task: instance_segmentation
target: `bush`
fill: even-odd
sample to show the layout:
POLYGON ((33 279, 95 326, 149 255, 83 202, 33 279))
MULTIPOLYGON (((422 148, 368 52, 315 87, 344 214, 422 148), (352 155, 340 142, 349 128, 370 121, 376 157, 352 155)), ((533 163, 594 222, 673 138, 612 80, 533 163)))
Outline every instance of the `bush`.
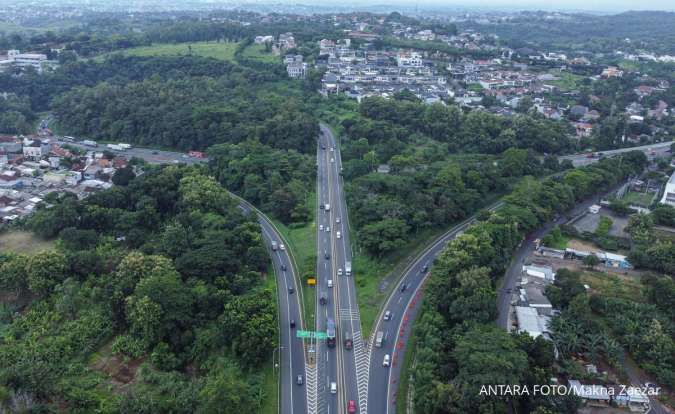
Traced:
POLYGON ((115 354, 119 354, 127 356, 133 358, 139 358, 145 354, 147 346, 143 340, 134 337, 130 335, 119 335, 114 341, 112 345, 112 352, 115 354))

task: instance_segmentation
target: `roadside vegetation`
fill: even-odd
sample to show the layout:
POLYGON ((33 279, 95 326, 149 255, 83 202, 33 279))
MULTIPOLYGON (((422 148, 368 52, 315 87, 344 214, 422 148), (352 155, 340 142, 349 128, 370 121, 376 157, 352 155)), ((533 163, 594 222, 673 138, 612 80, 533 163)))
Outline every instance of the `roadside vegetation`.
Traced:
MULTIPOLYGON (((234 53, 237 47, 238 43, 234 42, 206 41, 208 42, 193 42, 172 44, 155 44, 148 46, 141 46, 125 49, 121 52, 112 52, 115 53, 121 53, 127 56, 152 57, 161 56, 198 56, 227 61, 234 61, 234 53)), ((104 60, 107 55, 96 56, 96 60, 100 61, 104 60)))

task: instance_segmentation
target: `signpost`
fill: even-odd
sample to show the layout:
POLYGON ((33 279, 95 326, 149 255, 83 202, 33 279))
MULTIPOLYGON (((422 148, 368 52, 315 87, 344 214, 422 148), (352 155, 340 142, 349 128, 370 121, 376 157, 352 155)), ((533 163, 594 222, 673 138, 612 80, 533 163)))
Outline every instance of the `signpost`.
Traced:
POLYGON ((328 338, 326 332, 310 331, 301 330, 297 330, 296 333, 296 337, 299 338, 307 339, 312 338, 320 340, 324 340, 328 338))

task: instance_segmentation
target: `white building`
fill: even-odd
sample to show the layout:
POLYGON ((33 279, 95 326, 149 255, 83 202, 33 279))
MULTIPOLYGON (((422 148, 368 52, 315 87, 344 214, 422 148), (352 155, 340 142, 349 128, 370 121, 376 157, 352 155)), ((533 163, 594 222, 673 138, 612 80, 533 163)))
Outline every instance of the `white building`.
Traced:
POLYGON ((35 160, 39 160, 48 154, 50 150, 50 145, 38 139, 34 140, 25 140, 23 147, 23 153, 24 157, 35 160))
POLYGON ((9 50, 6 57, 0 60, 0 66, 4 69, 12 66, 22 68, 31 67, 35 68, 39 72, 41 72, 45 63, 49 61, 45 54, 35 53, 22 53, 18 50, 9 50))
POLYGON ((274 40, 274 36, 270 35, 266 35, 268 36, 256 36, 254 39, 254 43, 257 44, 272 43, 274 40))
POLYGON ((297 62, 299 63, 292 63, 287 65, 287 72, 289 77, 294 78, 298 78, 300 79, 305 78, 307 71, 308 67, 307 63, 297 62))
POLYGON ((662 204, 666 204, 675 207, 675 173, 674 172, 666 184, 663 196, 660 201, 662 204))
POLYGON ((399 67, 421 67, 423 64, 423 60, 421 54, 414 52, 399 52, 397 55, 396 60, 399 67))

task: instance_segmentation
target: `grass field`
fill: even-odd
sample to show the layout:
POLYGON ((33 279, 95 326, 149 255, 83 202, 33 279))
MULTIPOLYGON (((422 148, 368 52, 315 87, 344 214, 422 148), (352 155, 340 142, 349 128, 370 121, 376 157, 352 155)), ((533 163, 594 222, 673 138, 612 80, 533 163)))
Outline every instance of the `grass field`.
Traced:
POLYGON ((582 283, 589 285, 592 291, 599 292, 602 296, 626 299, 642 303, 645 299, 643 293, 643 286, 638 277, 630 276, 626 276, 597 272, 585 271, 581 276, 582 283))
POLYGON ((52 249, 54 245, 53 241, 44 240, 27 231, 10 231, 6 232, 0 233, 0 251, 9 251, 17 253, 32 254, 42 251, 52 249))
POLYGON ((651 204, 654 197, 654 193, 647 192, 643 193, 630 191, 625 194, 622 200, 630 204, 633 204, 644 207, 648 207, 651 204))
POLYGON ((279 57, 271 52, 268 52, 264 45, 256 44, 252 44, 245 48, 242 53, 242 57, 244 58, 256 60, 267 63, 279 63, 280 61, 279 57))
MULTIPOLYGON (((130 56, 179 56, 194 55, 213 58, 221 60, 230 61, 234 61, 234 53, 238 43, 234 42, 192 42, 188 43, 168 44, 156 44, 149 46, 143 46, 126 49, 116 53, 120 53, 130 56)), ((102 55, 96 58, 100 60, 107 55, 102 55)))
POLYGON ((568 72, 562 72, 558 73, 553 74, 561 79, 549 82, 549 83, 554 85, 565 91, 573 90, 579 88, 580 82, 583 77, 578 75, 573 74, 568 72))

